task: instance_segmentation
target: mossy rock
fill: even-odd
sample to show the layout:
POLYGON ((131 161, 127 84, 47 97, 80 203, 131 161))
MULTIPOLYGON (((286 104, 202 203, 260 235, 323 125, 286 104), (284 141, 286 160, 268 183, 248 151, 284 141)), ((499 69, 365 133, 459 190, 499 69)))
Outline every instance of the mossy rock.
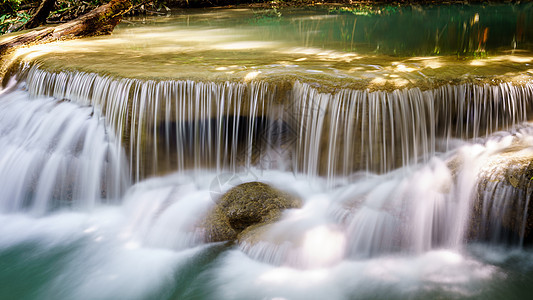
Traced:
POLYGON ((206 233, 206 240, 209 242, 232 241, 238 239, 241 233, 251 231, 248 229, 257 228, 272 223, 279 219, 284 209, 301 207, 301 201, 264 183, 258 182, 247 182, 239 185, 231 189, 220 198, 216 205, 209 213, 204 221, 204 225, 206 233))

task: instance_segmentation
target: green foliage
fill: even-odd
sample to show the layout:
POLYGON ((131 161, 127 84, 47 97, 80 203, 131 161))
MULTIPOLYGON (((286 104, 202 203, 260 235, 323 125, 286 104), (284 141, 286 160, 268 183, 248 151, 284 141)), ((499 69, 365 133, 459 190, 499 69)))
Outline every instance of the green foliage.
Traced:
POLYGON ((0 35, 5 33, 13 28, 17 28, 25 24, 31 17, 31 16, 28 12, 21 10, 21 5, 26 4, 33 2, 34 1, 14 0, 4 0, 0 5, 0 13, 1 11, 0 20, 0 35))
POLYGON ((49 18, 50 22, 64 22, 75 18, 80 15, 84 14, 100 5, 104 4, 109 1, 93 0, 57 0, 55 5, 55 9, 51 11, 49 18))
POLYGON ((31 15, 23 12, 22 13, 18 13, 17 12, 15 16, 5 14, 0 16, 0 34, 3 34, 7 32, 11 27, 11 26, 15 26, 18 27, 24 25, 31 17, 31 15))
POLYGON ((2 16, 8 16, 15 15, 18 10, 21 3, 21 0, 5 0, 1 3, 0 4, 0 12, 2 12, 2 16))
POLYGON ((255 17, 250 19, 250 23, 251 23, 263 26, 268 26, 280 23, 282 14, 276 7, 275 7, 271 9, 261 10, 253 10, 254 16, 255 17))
MULTIPOLYGON (((20 29, 30 19, 42 0, 0 0, 0 35, 20 29)), ((108 3, 111 0, 57 0, 54 8, 50 13, 47 22, 54 24, 68 21, 78 17, 101 5, 108 3)), ((168 10, 166 4, 173 1, 161 0, 131 0, 134 7, 134 14, 155 12, 168 10)))
POLYGON ((386 14, 393 14, 398 12, 398 6, 390 5, 364 5, 360 4, 362 5, 358 5, 350 7, 346 7, 334 8, 330 9, 330 13, 350 13, 356 15, 364 16, 368 16, 386 14))

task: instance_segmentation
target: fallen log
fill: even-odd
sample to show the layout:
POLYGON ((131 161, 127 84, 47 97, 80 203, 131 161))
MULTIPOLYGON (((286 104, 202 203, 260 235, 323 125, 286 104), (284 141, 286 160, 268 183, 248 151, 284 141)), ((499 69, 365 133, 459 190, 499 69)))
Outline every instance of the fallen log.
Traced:
POLYGON ((0 56, 5 54, 18 47, 30 44, 51 42, 64 39, 69 39, 79 37, 102 35, 111 33, 115 26, 120 22, 122 15, 130 10, 132 5, 130 0, 113 0, 108 3, 98 7, 86 14, 69 22, 56 26, 33 31, 26 33, 0 43, 0 56))

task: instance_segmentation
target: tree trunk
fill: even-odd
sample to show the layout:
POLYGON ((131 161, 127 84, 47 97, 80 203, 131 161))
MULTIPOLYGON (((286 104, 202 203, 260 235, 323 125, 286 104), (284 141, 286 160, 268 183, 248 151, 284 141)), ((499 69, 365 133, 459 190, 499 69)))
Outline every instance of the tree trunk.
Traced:
POLYGON ((37 10, 33 17, 21 28, 25 29, 29 29, 37 27, 45 23, 51 11, 54 7, 56 0, 43 0, 37 10))
POLYGON ((0 43, 0 56, 20 46, 36 43, 44 43, 56 41, 62 39, 68 39, 78 37, 91 36, 109 34, 120 21, 123 14, 127 12, 131 9, 132 5, 130 0, 113 0, 108 3, 98 7, 84 15, 67 23, 52 27, 26 33, 0 43))

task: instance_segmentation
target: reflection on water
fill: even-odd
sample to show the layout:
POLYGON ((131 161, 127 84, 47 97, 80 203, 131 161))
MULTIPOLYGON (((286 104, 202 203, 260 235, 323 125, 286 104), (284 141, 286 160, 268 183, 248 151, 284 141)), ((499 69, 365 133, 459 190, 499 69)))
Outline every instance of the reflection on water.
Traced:
POLYGON ((302 47, 331 48, 342 51, 371 52, 391 55, 412 56, 442 54, 470 54, 513 49, 531 49, 533 37, 533 7, 530 3, 520 5, 465 5, 396 7, 387 10, 368 12, 346 8, 325 9, 239 10, 192 11, 170 16, 165 19, 157 18, 131 18, 120 27, 134 27, 138 25, 186 27, 190 28, 207 27, 215 28, 230 27, 249 34, 262 41, 281 41, 302 47))

